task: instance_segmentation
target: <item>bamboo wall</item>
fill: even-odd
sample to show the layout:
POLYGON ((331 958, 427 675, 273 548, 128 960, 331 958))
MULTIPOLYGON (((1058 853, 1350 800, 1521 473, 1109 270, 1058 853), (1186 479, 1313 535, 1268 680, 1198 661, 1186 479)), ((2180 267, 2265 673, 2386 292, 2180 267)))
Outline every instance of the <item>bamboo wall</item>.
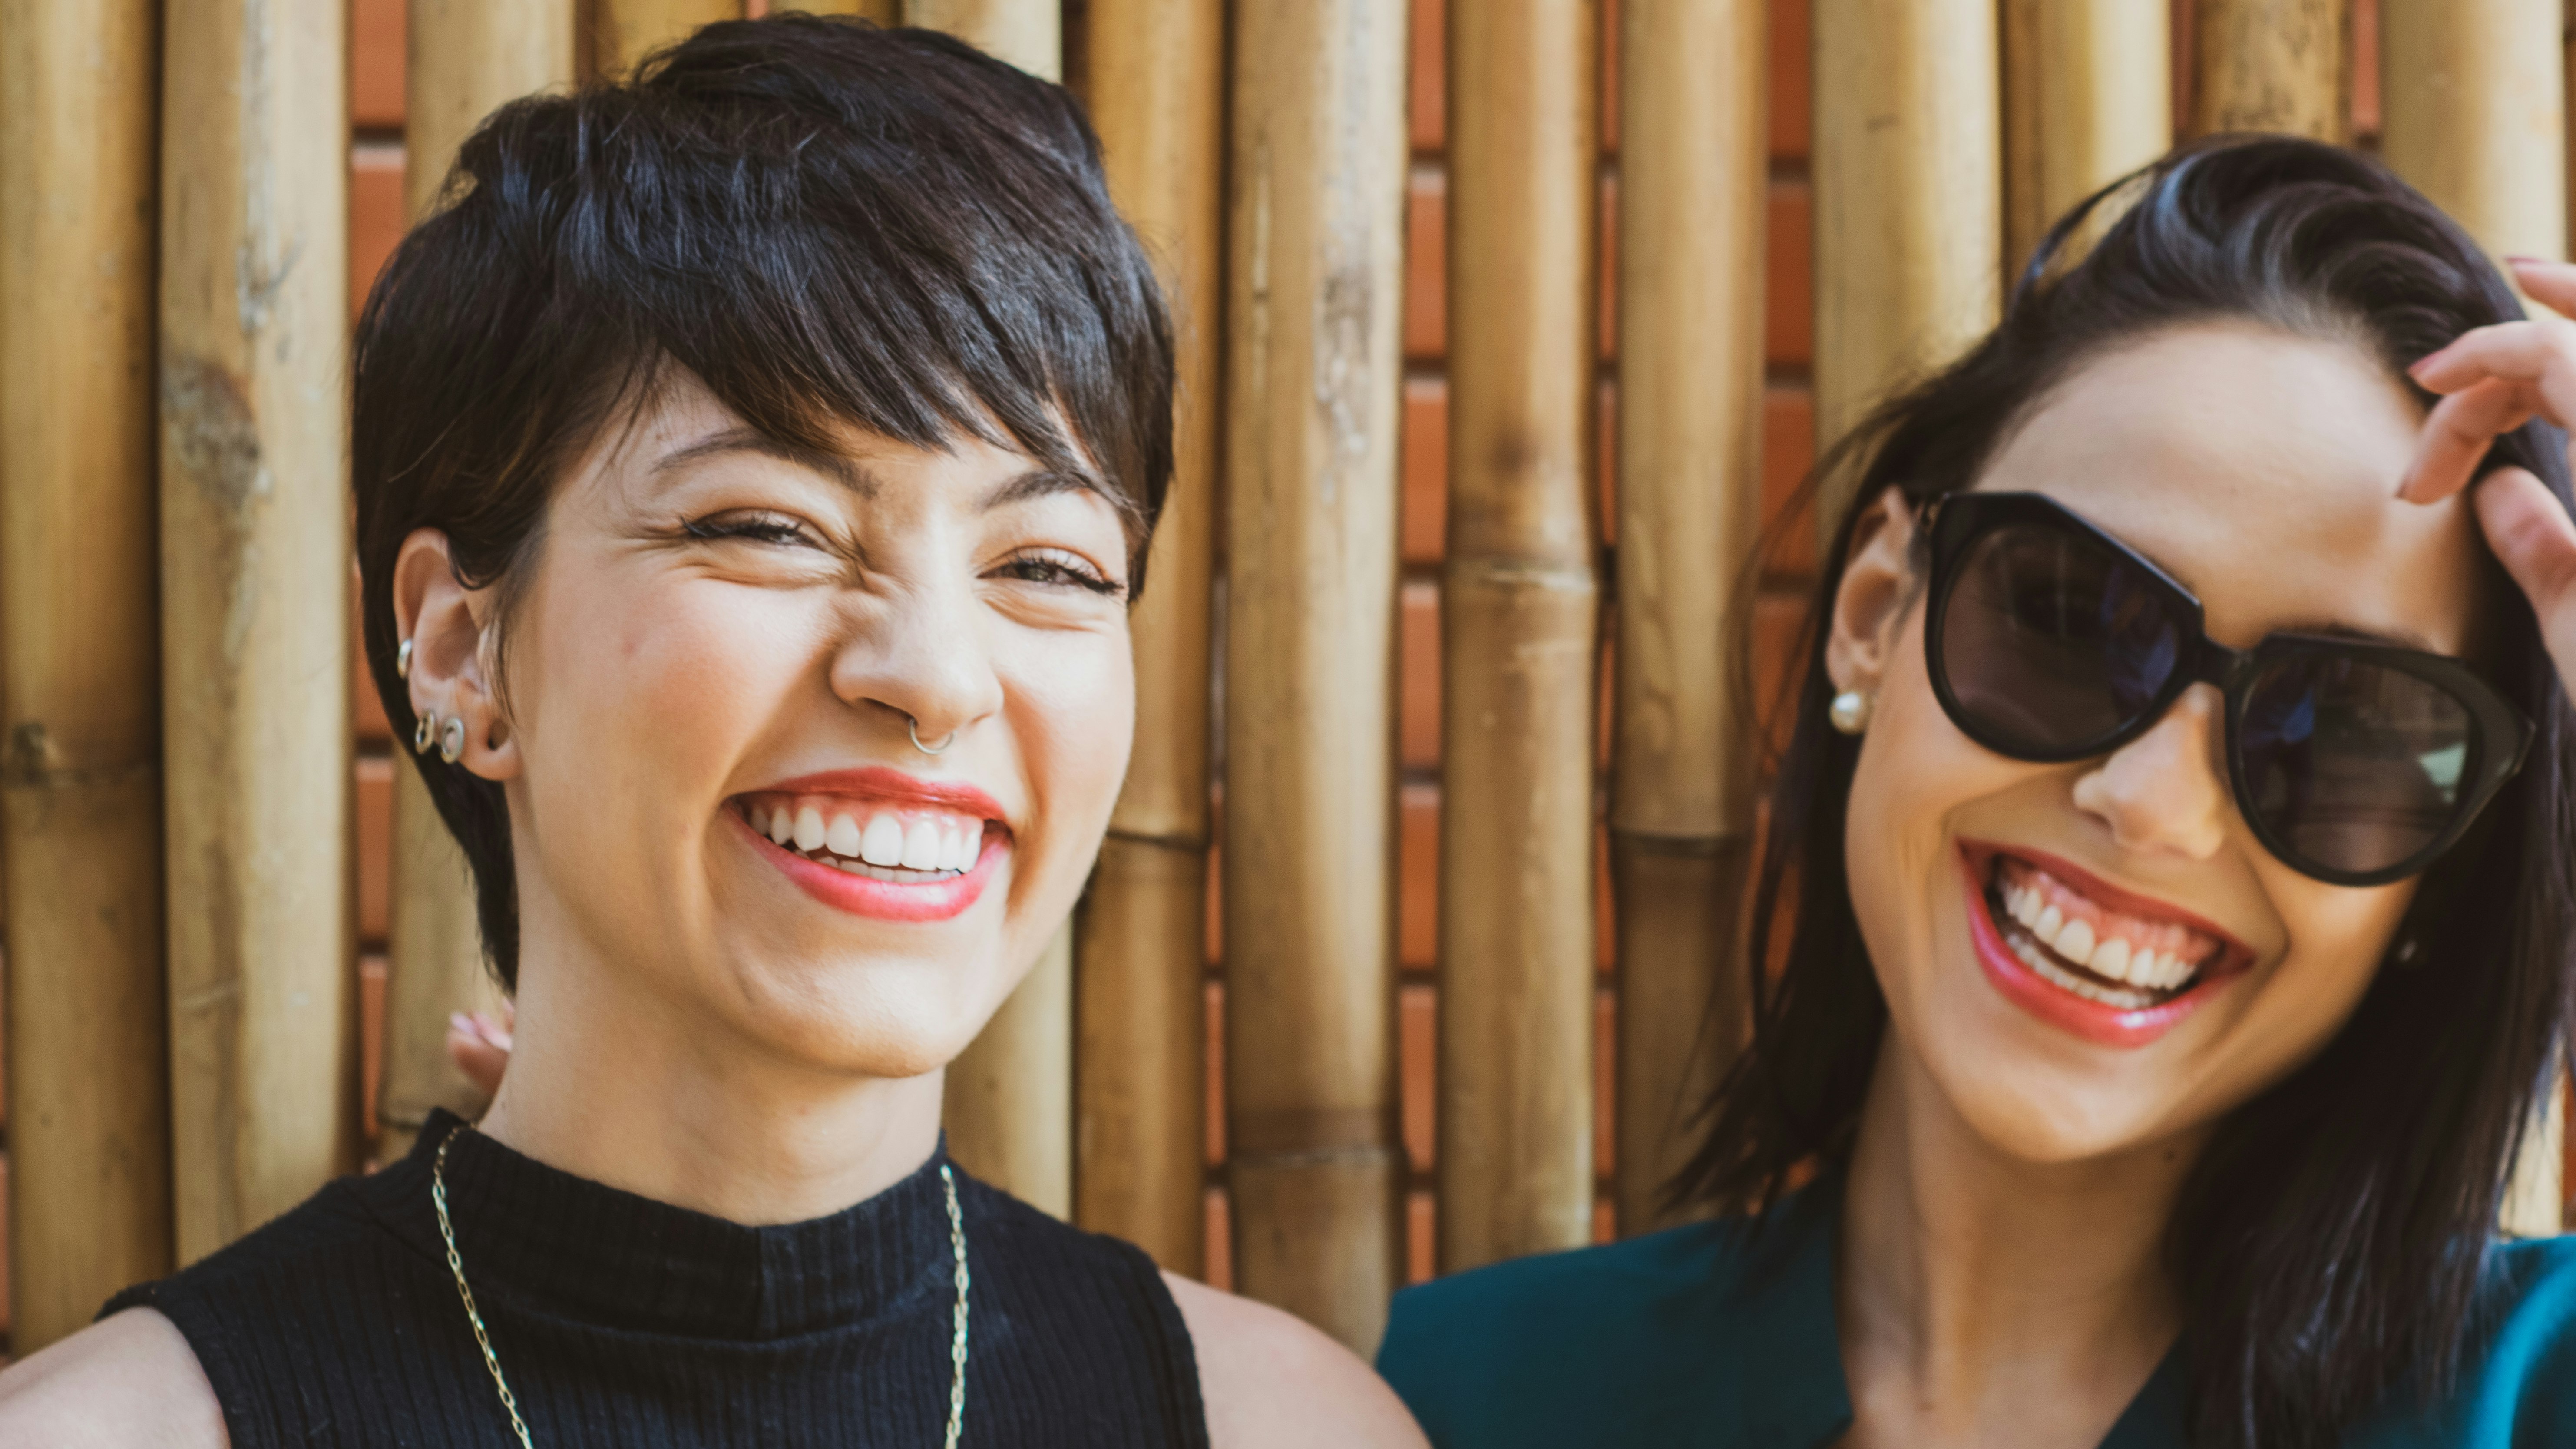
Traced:
MULTIPOLYGON (((2565 254, 2559 0, 1141 0, 842 0, 813 7, 949 27, 1088 96, 1113 188, 1164 272, 1181 334, 1179 476, 1137 624, 1138 756, 1077 919, 951 1078, 950 1131, 963 1159, 1047 1208, 1143 1243, 1163 1264, 1284 1303, 1366 1349, 1397 1283, 1480 1261, 1654 1226, 1686 1096, 1740 1028, 1707 968, 1735 950, 1770 701, 1813 557, 1814 521, 1780 516, 1832 421, 1975 332, 2045 217, 2182 133, 2259 123, 2375 146, 2498 250, 2565 254), (1786 540, 1753 593, 1728 587, 1764 524, 1786 540), (1732 671, 1722 640, 1752 636, 1749 679, 1732 671)), ((522 89, 613 71, 745 0, 345 0, 288 0, 299 26, 247 32, 239 4, 0 4, 0 819, 6 926, 14 1345, 22 1352, 76 1326, 109 1290, 224 1241, 366 1152, 395 1152, 430 1104, 474 1107, 437 1043, 480 985, 454 853, 427 820, 345 645, 339 357, 357 301, 473 116, 522 89), (269 311, 208 305, 241 256, 279 263, 269 311), (305 622, 246 641, 207 626, 233 597, 305 622), (69 499, 111 567, 60 568, 69 499), (210 85, 266 75, 255 105, 213 105, 210 85), (307 709, 315 659, 346 708, 307 709), (234 489, 244 455, 266 464, 268 491, 234 489), (302 689, 257 684, 292 651, 302 689), (291 331, 290 364, 254 344, 291 331)), ((2535 1151, 2517 1178, 2517 1222, 2540 1226, 2562 1200, 2556 1157, 2535 1151)))

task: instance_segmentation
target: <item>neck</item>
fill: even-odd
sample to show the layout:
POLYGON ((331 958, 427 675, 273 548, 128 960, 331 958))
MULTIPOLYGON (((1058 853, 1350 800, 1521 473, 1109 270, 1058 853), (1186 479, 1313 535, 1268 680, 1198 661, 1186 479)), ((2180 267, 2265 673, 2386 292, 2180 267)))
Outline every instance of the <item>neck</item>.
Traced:
POLYGON ((830 1215, 889 1188, 927 1161, 938 1143, 943 1072, 908 1078, 866 1077, 792 1060, 735 1032, 726 1022, 661 999, 586 951, 550 943, 523 952, 511 1064, 480 1130, 514 1150, 566 1173, 744 1225, 784 1224, 830 1215))
POLYGON ((1966 1124, 1891 1029, 1874 1070, 1846 1188, 1837 1277, 1838 1324, 1860 1429, 1853 1442, 2099 1442, 2180 1333, 2181 1305, 2160 1257, 2164 1232, 2199 1143, 2166 1142, 2114 1157, 2073 1163, 2036 1163, 2006 1156, 1966 1124))

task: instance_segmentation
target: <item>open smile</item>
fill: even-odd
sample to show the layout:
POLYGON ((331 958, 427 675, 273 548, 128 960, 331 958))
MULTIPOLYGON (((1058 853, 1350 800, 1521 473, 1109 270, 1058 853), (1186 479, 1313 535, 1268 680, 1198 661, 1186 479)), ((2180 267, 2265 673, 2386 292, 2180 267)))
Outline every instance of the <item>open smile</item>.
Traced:
POLYGON ((2252 951, 2204 919, 2110 885, 2067 861, 2042 853, 1965 841, 1961 845, 1974 948, 1987 979, 2006 997, 2048 1023, 2100 1044, 2125 1048, 2143 1047, 2166 1034, 2252 964, 2252 951))
POLYGON ((733 798, 727 811, 748 834, 755 849, 817 901, 856 914, 899 921, 935 921, 952 917, 973 906, 1009 851, 1011 836, 998 801, 970 785, 923 780, 896 770, 878 767, 802 777, 733 798))

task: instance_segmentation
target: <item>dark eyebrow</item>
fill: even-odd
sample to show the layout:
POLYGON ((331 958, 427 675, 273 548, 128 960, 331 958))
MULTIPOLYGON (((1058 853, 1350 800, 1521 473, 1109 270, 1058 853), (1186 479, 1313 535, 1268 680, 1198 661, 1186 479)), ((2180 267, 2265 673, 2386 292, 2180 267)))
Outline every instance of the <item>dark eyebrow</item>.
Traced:
POLYGON ((979 505, 985 511, 1065 492, 1085 491, 1108 496, 1102 481, 1086 473, 1041 467, 1025 471, 1006 480, 991 490, 979 505))
POLYGON ((666 454, 650 470, 658 475, 706 458, 735 453, 747 453, 789 463, 827 477, 864 498, 874 496, 876 482, 858 462, 844 456, 787 442, 745 425, 717 432, 666 454))
POLYGON ((2428 638, 2399 626, 2383 630, 2362 628, 2335 621, 2296 622, 2273 632, 2325 637, 2360 643, 2400 648, 2443 657, 2453 657, 2436 647, 2428 638))

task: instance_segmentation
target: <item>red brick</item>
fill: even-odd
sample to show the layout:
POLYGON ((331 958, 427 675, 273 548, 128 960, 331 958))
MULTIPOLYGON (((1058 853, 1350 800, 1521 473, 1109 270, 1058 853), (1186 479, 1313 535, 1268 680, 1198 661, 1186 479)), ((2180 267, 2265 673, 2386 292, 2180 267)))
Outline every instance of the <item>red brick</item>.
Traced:
POLYGON ((1775 547, 1764 563, 1768 570, 1797 575, 1811 573, 1815 566, 1815 531, 1811 506, 1802 506, 1792 515, 1788 510, 1804 501, 1799 494, 1815 459, 1813 394, 1804 386, 1766 388, 1762 414, 1762 525, 1775 547))
POLYGON ((1416 173, 1409 182, 1406 224, 1406 294, 1404 302, 1404 350, 1408 359, 1435 360, 1445 353, 1445 173, 1433 170, 1416 173))
POLYGON ((1617 386, 1615 378, 1605 377, 1599 381, 1596 399, 1595 436, 1595 497, 1599 506, 1599 531, 1602 544, 1609 548, 1616 544, 1618 443, 1617 386))
POLYGON ((382 1074, 387 963, 383 955, 369 954, 359 960, 362 1132, 370 1142, 378 1135, 377 1106, 382 1074))
POLYGON ((1766 359, 1776 365, 1805 366, 1812 361, 1812 192, 1805 181, 1775 181, 1770 188, 1767 234, 1766 359))
POLYGON ((1591 1224, 1591 1243, 1598 1245, 1607 1244, 1616 1240, 1617 1234, 1615 1207, 1612 1201, 1605 1197, 1596 1197, 1591 1224))
POLYGON ((1416 1173, 1430 1173, 1435 1162, 1436 1046, 1437 1031, 1435 990, 1428 984, 1407 984, 1399 989, 1399 1062, 1401 1083, 1400 1114, 1402 1136, 1410 1165, 1416 1173))
POLYGON ((405 118, 406 0, 349 0, 349 100, 352 126, 364 128, 400 128, 405 118))
POLYGON ((1596 991, 1596 1033, 1594 1067, 1594 1152, 1596 1177, 1607 1178, 1615 1171, 1615 1105, 1617 1006, 1615 993, 1606 986, 1596 991))
POLYGON ((1445 14, 1443 0, 1412 0, 1410 15, 1410 53, 1409 126, 1412 148, 1418 152, 1437 152, 1445 145, 1445 14))
MULTIPOLYGON (((361 746, 374 745, 383 746, 390 744, 390 728, 372 676, 367 669, 362 655, 353 652, 351 671, 351 702, 353 734, 361 746)), ((354 566, 351 572, 351 609, 349 637, 354 652, 363 636, 358 617, 360 580, 354 566)))
POLYGON ((1618 149, 1621 106, 1620 81, 1621 8, 1617 0, 1603 0, 1600 10, 1599 122, 1598 133, 1600 150, 1606 155, 1615 155, 1618 149))
POLYGON ((1401 586, 1399 634, 1399 758, 1404 768, 1433 768, 1439 763, 1441 732, 1440 617, 1437 585, 1414 580, 1401 586))
POLYGON ((408 764, 381 756, 359 757, 354 766, 354 807, 356 846, 358 936, 363 944, 380 949, 388 934, 388 905, 390 890, 390 812, 395 768, 411 768, 408 764))
POLYGON ((353 324, 376 277, 404 233, 404 158, 400 147, 370 143, 352 149, 349 185, 349 306, 353 324))
POLYGON ((1212 980, 1205 987, 1206 1066, 1207 1070, 1206 1157, 1211 1166, 1223 1166, 1227 1156, 1224 1083, 1225 1075, 1224 984, 1212 980))
POLYGON ((1811 115, 1810 66, 1810 21, 1808 0, 1772 0, 1769 17, 1770 113, 1770 151, 1776 159, 1803 159, 1809 154, 1811 115))
POLYGON ((1428 1281, 1435 1275, 1436 1255, 1436 1205, 1433 1193, 1426 1190, 1417 1190, 1408 1194, 1406 1203, 1407 1255, 1407 1283, 1416 1284, 1428 1281))
POLYGON ((1418 565, 1438 564, 1445 546, 1445 510, 1448 449, 1448 386, 1442 377, 1408 379, 1404 386, 1401 441, 1401 552, 1404 563, 1418 565))
POLYGON ((1597 260, 1598 349, 1600 359, 1607 362, 1617 355, 1618 188, 1616 175, 1604 175, 1600 181, 1597 196, 1597 260))
POLYGON ((2350 15, 2350 125, 2356 139, 2378 136, 2382 129, 2382 110, 2380 80, 2380 7, 2377 0, 2352 0, 2350 15))
POLYGON ((1221 1291, 1232 1292, 1230 1220, 1230 1202, 1224 1187, 1212 1185, 1207 1191, 1205 1225, 1205 1283, 1221 1291))
POLYGON ((1400 964, 1408 969, 1428 970, 1436 966, 1438 950, 1438 888, 1440 793, 1437 785, 1407 783, 1399 791, 1398 871, 1397 919, 1400 964))

